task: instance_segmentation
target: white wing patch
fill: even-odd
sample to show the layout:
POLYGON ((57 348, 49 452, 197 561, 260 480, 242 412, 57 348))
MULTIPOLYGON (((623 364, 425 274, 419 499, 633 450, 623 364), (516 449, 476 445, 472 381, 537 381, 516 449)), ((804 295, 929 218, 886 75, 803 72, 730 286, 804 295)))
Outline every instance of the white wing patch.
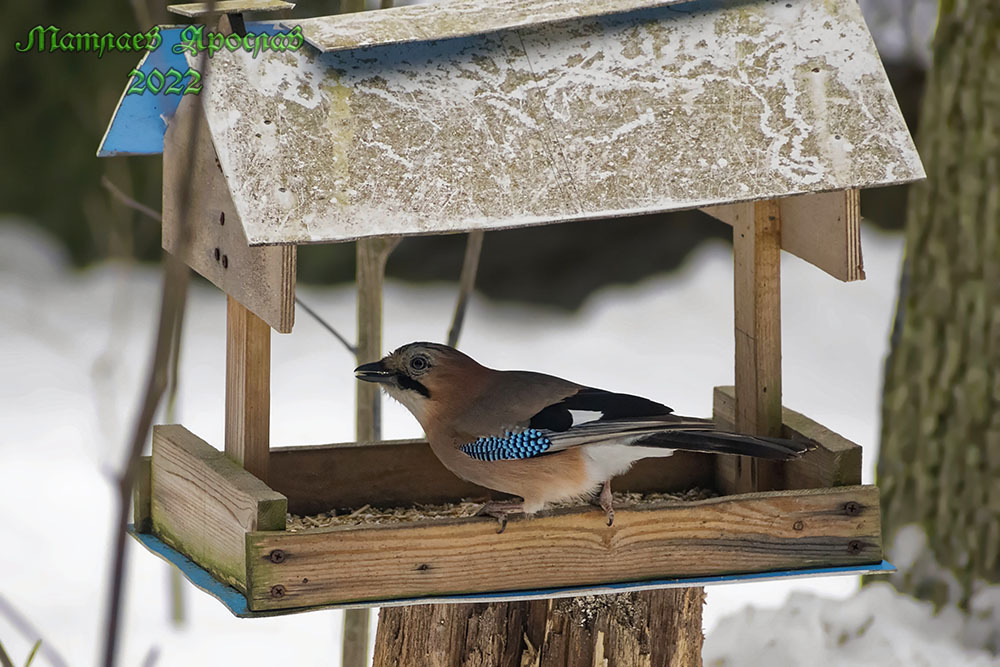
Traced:
POLYGON ((602 415, 602 411, 588 410, 568 410, 573 418, 572 427, 576 427, 580 425, 600 419, 602 415))

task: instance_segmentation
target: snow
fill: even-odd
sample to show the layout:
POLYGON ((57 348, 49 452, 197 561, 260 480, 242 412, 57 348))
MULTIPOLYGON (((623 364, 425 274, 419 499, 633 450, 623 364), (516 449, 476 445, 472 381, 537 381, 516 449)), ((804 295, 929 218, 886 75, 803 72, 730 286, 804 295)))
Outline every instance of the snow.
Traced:
MULTIPOLYGON (((160 275, 155 268, 110 262, 82 272, 71 271, 50 240, 15 220, 0 220, 0 458, 0 519, 14 544, 0 550, 0 595, 27 616, 71 665, 92 664, 100 653, 114 500, 109 473, 120 465, 141 393, 158 307, 160 275)), ((575 315, 533 306, 493 303, 474 296, 462 341, 466 351, 490 366, 542 370, 600 387, 646 395, 687 414, 710 415, 712 386, 733 382, 732 253, 724 243, 706 243, 675 273, 599 292, 575 315)), ((705 617, 711 655, 747 663, 753 655, 776 664, 838 664, 848 656, 864 665, 886 656, 904 661, 920 654, 941 664, 977 664, 956 645, 952 618, 937 619, 878 588, 856 595, 856 578, 833 578, 710 587, 705 617), (870 602, 887 610, 860 635, 870 602), (758 649, 730 654, 736 635, 758 649), (778 627, 789 640, 767 645, 778 627), (722 619, 752 602, 756 609, 722 619), (912 651, 896 645, 900 638, 914 642, 912 651)), ((872 481, 876 450, 881 370, 888 338, 902 241, 866 227, 863 231, 868 281, 845 285, 786 253, 783 259, 784 402, 866 447, 864 481, 872 481)), ((159 666, 206 664, 339 665, 340 613, 327 611, 267 619, 238 620, 211 598, 186 585, 187 625, 176 629, 169 622, 167 566, 130 540, 120 664, 139 665, 152 646, 159 647, 159 666)), ((329 335, 300 311, 294 334, 272 336, 272 442, 278 445, 347 441, 353 436, 354 359, 329 335)), ((210 443, 223 441, 225 300, 216 289, 198 280, 192 284, 185 324, 178 419, 210 443)), ((455 285, 411 286, 389 281, 385 298, 386 348, 421 339, 440 340, 445 334, 455 297, 455 285)), ((302 288, 298 294, 350 339, 354 337, 354 298, 351 288, 302 288)), ((420 436, 418 425, 398 404, 386 403, 384 433, 388 439, 420 436)), ((18 662, 32 643, 0 615, 0 639, 18 662)))
POLYGON ((781 608, 773 609, 749 608, 723 619, 706 640, 703 656, 705 667, 748 667, 760 665, 792 665, 807 664, 811 667, 928 667, 947 666, 983 667, 1000 665, 1000 660, 984 651, 966 645, 966 617, 952 606, 935 614, 932 605, 897 593, 889 584, 880 582, 864 588, 844 601, 797 592, 793 593, 781 608))

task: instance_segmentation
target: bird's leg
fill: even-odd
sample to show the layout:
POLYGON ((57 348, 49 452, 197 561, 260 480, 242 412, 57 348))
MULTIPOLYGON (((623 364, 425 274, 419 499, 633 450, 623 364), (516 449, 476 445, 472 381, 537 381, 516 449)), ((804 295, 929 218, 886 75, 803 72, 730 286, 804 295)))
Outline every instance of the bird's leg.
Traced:
POLYGON ((506 527, 508 513, 523 512, 523 501, 488 501, 476 512, 475 516, 491 516, 497 518, 499 525, 497 534, 503 533, 506 527))
POLYGON ((600 507, 606 512, 607 518, 607 525, 610 527, 613 523, 614 519, 613 498, 611 488, 611 479, 605 481, 604 485, 599 497, 600 507))

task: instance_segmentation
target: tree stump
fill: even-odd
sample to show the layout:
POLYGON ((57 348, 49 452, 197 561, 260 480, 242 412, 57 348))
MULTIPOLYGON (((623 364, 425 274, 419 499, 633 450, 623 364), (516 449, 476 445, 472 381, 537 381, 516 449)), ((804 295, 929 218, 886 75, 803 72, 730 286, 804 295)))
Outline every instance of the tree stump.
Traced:
POLYGON ((373 667, 404 667, 412 664, 433 667, 684 667, 701 664, 703 588, 688 588, 522 602, 431 605, 385 608, 380 611, 373 667))

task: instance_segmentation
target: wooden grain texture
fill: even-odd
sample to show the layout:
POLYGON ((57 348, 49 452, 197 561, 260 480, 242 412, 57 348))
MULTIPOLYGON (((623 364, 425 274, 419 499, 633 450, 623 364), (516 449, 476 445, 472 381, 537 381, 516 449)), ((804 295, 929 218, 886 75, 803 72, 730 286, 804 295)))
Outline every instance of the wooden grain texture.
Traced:
POLYGON ((701 576, 880 562, 881 554, 877 488, 860 486, 753 494, 617 511, 614 525, 608 528, 599 509, 573 508, 531 518, 515 518, 499 536, 493 519, 475 518, 361 527, 343 527, 298 533, 256 532, 247 535, 248 599, 251 609, 276 609, 340 602, 444 594, 530 589, 676 577, 701 576))
POLYGON ((150 532, 152 528, 151 511, 151 456, 142 456, 139 460, 133 491, 133 521, 134 529, 138 532, 150 532))
POLYGON ((245 536, 248 531, 284 531, 287 508, 286 499, 232 461, 224 454, 179 425, 154 426, 152 447, 151 514, 154 534, 227 583, 245 592, 246 576, 245 536))
POLYGON ((296 4, 280 0, 219 0, 213 3, 188 3, 168 5, 167 10, 175 14, 192 18, 221 13, 262 12, 270 12, 293 9, 296 4))
POLYGON ((193 158, 188 155, 195 114, 202 113, 197 96, 185 96, 169 125, 164 140, 163 171, 163 215, 162 244, 164 249, 177 256, 194 270, 244 305, 279 332, 290 333, 294 323, 294 301, 297 255, 295 246, 288 245, 272 247, 250 248, 213 145, 206 122, 200 123, 193 158), (182 247, 179 238, 182 187, 193 168, 195 173, 189 210, 188 243, 182 247))
POLYGON ((688 667, 701 664, 703 588, 687 588, 563 599, 472 604, 418 605, 381 609, 375 647, 374 667, 396 667, 404 665, 427 665, 437 667, 490 667, 495 666, 556 667, 688 667))
MULTIPOLYGON (((215 145, 251 245, 343 241, 365 237, 464 232, 651 213, 911 181, 924 174, 856 0, 794 0, 780 3, 757 0, 737 3, 713 2, 692 11, 668 6, 469 36, 318 54, 312 47, 278 53, 216 52, 202 95, 215 145)), ((371 22, 372 37, 385 35, 371 22)))
POLYGON ((438 0, 432 3, 399 6, 386 11, 334 15, 281 21, 284 26, 301 26, 305 39, 317 48, 325 52, 430 40, 449 39, 525 27, 536 27, 544 24, 680 3, 686 0, 585 0, 507 0, 500 4, 492 0, 438 0))
POLYGON ((266 482, 268 478, 270 412, 270 327, 231 296, 227 299, 225 453, 253 475, 266 482))
MULTIPOLYGON (((801 441, 815 443, 817 447, 799 458, 782 464, 782 483, 780 488, 789 489, 823 488, 861 484, 862 447, 802 414, 783 406, 781 437, 801 441)), ((729 430, 735 429, 735 389, 731 386, 715 387, 713 406, 713 420, 718 428, 729 430)), ((720 480, 720 486, 725 487, 725 479, 731 477, 730 467, 734 457, 718 457, 718 464, 727 467, 720 480)), ((724 487, 719 491, 728 492, 724 487)))
MULTIPOLYGON (((379 360, 382 356, 382 306, 385 269, 388 257, 402 239, 396 238, 370 238, 357 241, 356 248, 357 315, 358 325, 357 362, 361 364, 379 360)), ((377 384, 357 380, 356 385, 356 437, 358 441, 376 441, 381 439, 381 391, 377 384)))
MULTIPOLYGON (((416 503, 440 503, 505 496, 460 479, 443 466, 424 440, 393 441, 276 448, 271 450, 269 485, 287 497, 290 511, 297 514, 314 514, 336 508, 342 509, 357 508, 367 504, 379 507, 407 506, 416 503)), ((668 458, 642 460, 626 474, 614 480, 614 489, 622 491, 683 491, 693 487, 712 488, 714 484, 714 456, 679 452, 668 458)))
MULTIPOLYGON (((855 189, 788 197, 779 200, 781 225, 781 248, 812 264, 836 278, 846 282, 864 279, 860 231, 860 191, 855 189)), ((730 225, 734 225, 738 216, 750 205, 746 203, 704 207, 702 211, 730 225)))
MULTIPOLYGON (((734 251, 736 432, 776 436, 781 430, 781 361, 780 282, 781 221, 779 204, 775 199, 745 205, 735 217, 733 227, 734 251)), ((745 457, 736 457, 732 491, 739 493, 780 487, 778 464, 745 457)))

